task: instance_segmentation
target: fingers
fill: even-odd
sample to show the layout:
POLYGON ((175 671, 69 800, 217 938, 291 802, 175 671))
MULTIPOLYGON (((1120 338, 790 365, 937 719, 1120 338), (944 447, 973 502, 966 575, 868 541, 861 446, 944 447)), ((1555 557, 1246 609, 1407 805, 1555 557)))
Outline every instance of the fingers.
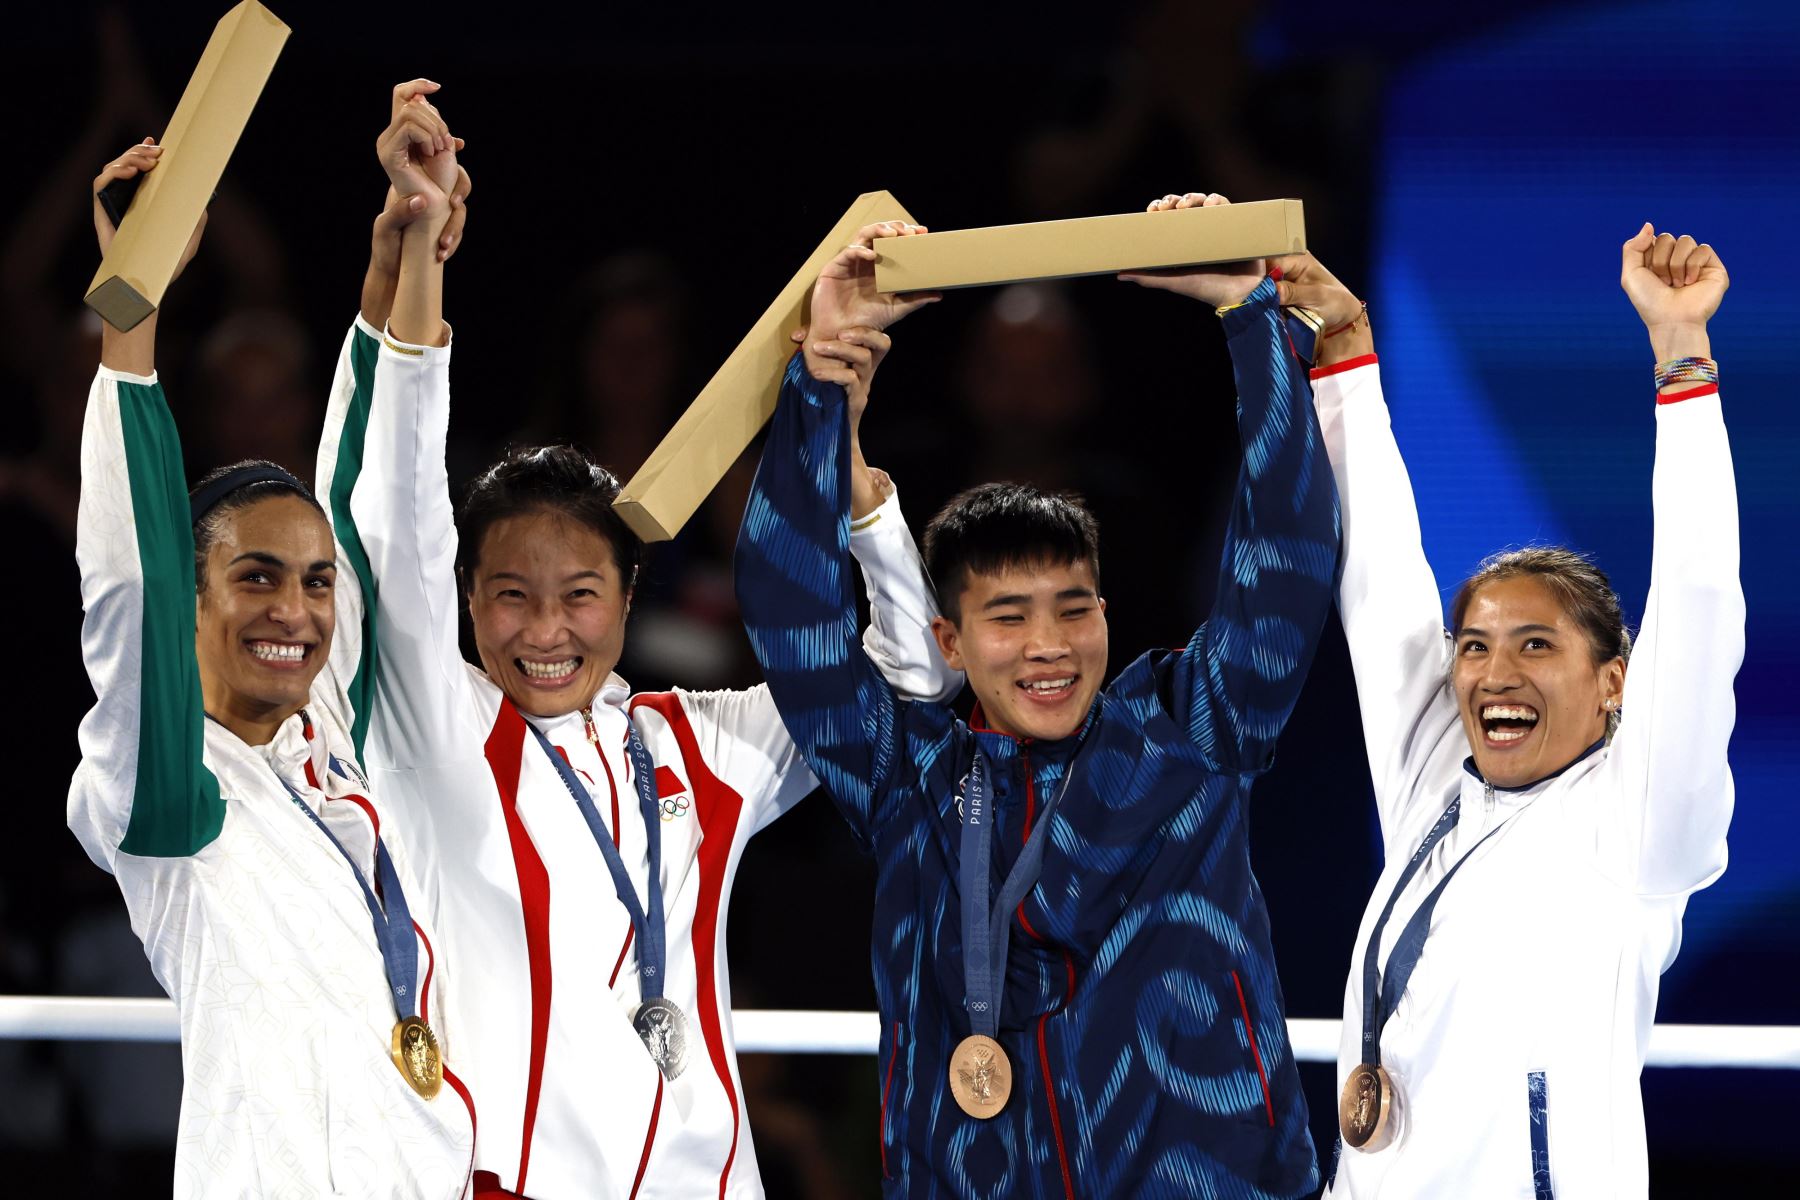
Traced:
POLYGON ((1668 265, 1670 282, 1676 286, 1684 286, 1695 281, 1698 277, 1697 272, 1690 273, 1690 259, 1698 247, 1694 238, 1684 234, 1677 238, 1668 265))
POLYGON ((391 106, 390 119, 397 116, 403 107, 416 97, 434 93, 439 90, 441 85, 427 79, 419 78, 398 85, 393 89, 391 106))
POLYGON ((107 183, 117 179, 129 179, 156 166, 164 149, 147 137, 143 143, 130 147, 118 158, 107 164, 96 178, 94 190, 98 191, 107 183))
POLYGON ((1722 271, 1724 267, 1710 244, 1701 243, 1687 260, 1686 265, 1687 277, 1684 283, 1689 284, 1697 282, 1701 277, 1702 273, 1709 268, 1716 268, 1722 271))
POLYGON ((1669 263, 1674 252, 1677 238, 1665 231, 1656 237, 1647 257, 1646 265, 1665 286, 1672 282, 1669 270, 1669 263))
MULTIPOLYGON (((460 199, 452 197, 450 215, 440 236, 437 256, 438 262, 447 262, 460 246, 467 217, 467 209, 460 199)), ((423 198, 419 197, 420 207, 423 208, 423 198)))
POLYGON ((406 106, 394 117, 388 129, 384 131, 380 144, 389 149, 399 145, 417 146, 428 156, 451 148, 452 139, 447 126, 440 114, 428 104, 414 103, 406 106))
POLYGON ((1125 272, 1116 276, 1119 280, 1158 290, 1181 290, 1181 279, 1176 276, 1154 272, 1125 272))
POLYGON ((848 245, 835 256, 820 273, 822 278, 847 279, 853 278, 858 274, 861 264, 875 262, 878 257, 877 253, 866 244, 862 242, 860 233, 858 242, 848 245))
POLYGON ((811 348, 818 357, 834 360, 851 368, 863 368, 870 366, 873 361, 873 355, 869 347, 856 344, 840 336, 840 338, 812 343, 811 348))
POLYGON ((828 359, 809 358, 807 362, 808 372, 814 379, 822 382, 835 383, 848 389, 857 385, 858 381, 857 373, 853 368, 835 363, 828 359))
POLYGON ((868 326, 854 326, 840 331, 837 340, 855 347, 861 347, 869 351, 874 359, 879 360, 891 347, 892 341, 890 336, 881 330, 868 326))
POLYGON ((901 236, 910 236, 929 232, 926 227, 895 220, 872 223, 859 230, 853 244, 868 248, 875 239, 901 236))
POLYGON ((401 197, 390 187, 384 210, 376 217, 374 232, 376 236, 396 233, 410 223, 426 204, 425 197, 417 195, 401 197))
POLYGON ((809 327, 803 325, 802 327, 790 333, 789 337, 791 342, 798 344, 804 344, 809 331, 809 327))
POLYGON ((1184 208, 1217 206, 1231 203, 1226 197, 1216 193, 1206 193, 1190 192, 1180 195, 1170 193, 1159 199, 1152 200, 1146 207, 1147 212, 1167 211, 1184 208))

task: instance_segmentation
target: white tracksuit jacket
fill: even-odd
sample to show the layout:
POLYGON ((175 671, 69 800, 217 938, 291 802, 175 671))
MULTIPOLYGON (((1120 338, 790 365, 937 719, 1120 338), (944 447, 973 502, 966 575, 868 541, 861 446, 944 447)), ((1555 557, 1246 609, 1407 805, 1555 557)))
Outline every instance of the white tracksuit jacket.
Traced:
POLYGON ((1338 1089, 1361 1058, 1364 953, 1368 938, 1404 867, 1454 796, 1462 796, 1462 817, 1409 882, 1384 932, 1379 959, 1384 966, 1402 927, 1453 864, 1491 828, 1512 817, 1463 867, 1441 895, 1418 966, 1381 1040, 1383 1061, 1405 1096, 1408 1122, 1400 1144, 1371 1154, 1342 1147, 1329 1196, 1359 1200, 1642 1197, 1647 1193, 1647 1155, 1639 1079, 1654 1018, 1659 979, 1678 953, 1686 897, 1723 873, 1734 788, 1725 755, 1735 716, 1733 681, 1745 647, 1735 486, 1717 391, 1657 406, 1652 577, 1644 618, 1628 668, 1620 727, 1613 741, 1550 779, 1517 791, 1487 787, 1465 763, 1471 754, 1447 680, 1452 652, 1407 475, 1392 434, 1374 363, 1316 378, 1315 400, 1342 504, 1346 558, 1340 596, 1387 860, 1353 947, 1337 1073, 1338 1089))
POLYGON ((362 580, 340 550, 335 641, 305 713, 288 719, 268 746, 253 747, 204 717, 195 656, 195 586, 187 491, 175 428, 157 379, 101 369, 91 390, 83 436, 77 549, 84 607, 83 656, 98 700, 79 727, 82 755, 69 795, 69 824, 93 860, 115 875, 156 977, 179 1008, 184 1079, 173 1192, 180 1198, 294 1197, 448 1198, 464 1193, 473 1151, 472 1114, 453 1080, 430 1102, 412 1092, 389 1057, 395 1007, 365 898, 343 856, 297 807, 282 780, 316 811, 373 882, 376 821, 409 897, 418 933, 418 987, 449 1067, 456 1062, 456 1031, 439 1004, 447 970, 401 836, 360 774, 351 736, 361 642, 362 580))
MULTIPOLYGON (((668 962, 665 991, 689 1017, 688 1067, 675 1081, 662 1079, 629 1022, 640 995, 631 923, 593 838, 559 776, 504 693, 459 653, 456 535, 446 473, 450 349, 400 345, 359 320, 346 339, 319 461, 334 496, 348 489, 354 533, 378 582, 379 686, 367 757, 377 786, 407 821, 427 899, 458 972, 459 1064, 478 1111, 477 1181, 538 1199, 762 1196, 735 1057, 725 933, 730 886, 748 838, 815 787, 766 690, 631 695, 615 674, 593 701, 599 748, 588 741, 580 714, 532 720, 583 776, 642 898, 647 895, 648 846, 625 744, 627 719, 634 721, 656 765, 668 962)), ((892 498, 851 540, 868 578, 875 622, 866 639, 868 652, 900 690, 923 698, 950 694, 962 679, 941 664, 928 629, 935 610, 913 542, 892 498)), ((832 957, 861 961, 857 947, 826 948, 832 957)))

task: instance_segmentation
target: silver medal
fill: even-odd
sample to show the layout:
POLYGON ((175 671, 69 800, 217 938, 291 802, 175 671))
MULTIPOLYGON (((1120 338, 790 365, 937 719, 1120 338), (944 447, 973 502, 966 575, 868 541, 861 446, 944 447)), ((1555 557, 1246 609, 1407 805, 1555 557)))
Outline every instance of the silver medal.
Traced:
POLYGON ((657 997, 643 1002, 633 1014, 633 1025, 645 1045, 650 1057, 665 1077, 671 1080, 679 1076, 685 1067, 687 1048, 686 1019, 681 1009, 667 998, 657 997))

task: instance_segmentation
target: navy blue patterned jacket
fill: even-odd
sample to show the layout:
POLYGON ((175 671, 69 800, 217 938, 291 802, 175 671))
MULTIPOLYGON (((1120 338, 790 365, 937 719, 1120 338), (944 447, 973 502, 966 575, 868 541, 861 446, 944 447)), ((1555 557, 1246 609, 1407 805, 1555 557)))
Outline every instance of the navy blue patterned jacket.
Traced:
POLYGON ((882 1165, 889 1198, 1296 1197, 1316 1187, 1317 1170, 1275 970, 1266 908, 1249 862, 1246 803, 1296 699, 1334 592, 1340 542, 1336 496, 1302 365, 1290 351, 1267 280, 1224 319, 1239 392, 1238 415, 1245 455, 1214 608, 1183 650, 1145 653, 1103 690, 1080 733, 1059 742, 1027 742, 964 725, 946 705, 899 701, 861 650, 849 534, 848 426, 842 388, 810 379, 798 354, 791 363, 737 545, 737 588, 751 639, 788 729, 879 868, 871 961, 881 1020, 882 1165), (1055 815, 1040 880, 1015 913, 998 1037, 1014 1065, 1013 1094, 1000 1114, 984 1122, 963 1115, 947 1090, 950 1053, 967 1034, 959 912, 960 789, 978 738, 994 763, 994 880, 1013 866, 1038 809, 1085 746, 1081 767, 1055 815))

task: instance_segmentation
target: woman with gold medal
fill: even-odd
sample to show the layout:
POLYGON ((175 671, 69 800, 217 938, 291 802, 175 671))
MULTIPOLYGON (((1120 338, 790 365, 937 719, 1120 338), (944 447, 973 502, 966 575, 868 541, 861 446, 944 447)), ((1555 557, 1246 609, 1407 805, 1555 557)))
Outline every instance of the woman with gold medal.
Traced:
MULTIPOLYGON (((95 862, 115 875, 156 977, 179 1006, 184 1078, 173 1193, 178 1197, 358 1194, 435 1200, 463 1195, 472 1166, 473 1112, 459 1099, 438 1094, 446 1079, 444 1028, 431 1029, 447 966, 438 956, 398 834, 360 770, 357 716, 370 697, 360 669, 370 581, 343 552, 311 490, 273 462, 246 462, 211 473, 188 495, 177 434, 155 370, 155 313, 126 333, 106 327, 83 432, 77 549, 84 607, 83 655, 97 698, 79 730, 83 758, 70 789, 68 822, 95 862)), ((95 224, 103 252, 116 229, 97 198, 101 187, 153 171, 163 151, 147 139, 107 166, 95 183, 95 224)))
MULTIPOLYGON (((1445 622, 1404 465, 1393 440, 1367 325, 1353 332, 1361 353, 1314 375, 1315 399, 1342 506, 1346 555, 1338 600, 1353 663, 1387 862, 1357 936, 1348 983, 1339 1064, 1341 1143, 1325 1194, 1349 1198, 1645 1196, 1649 1184, 1639 1080, 1661 975, 1676 955, 1686 898, 1722 873, 1733 791, 1726 757, 1744 628, 1733 473, 1706 327, 1729 282, 1713 249, 1645 226, 1624 244, 1621 283, 1651 336, 1657 395, 1651 580, 1642 628, 1634 645, 1606 575, 1581 555, 1540 545, 1495 555, 1457 589, 1445 622)), ((1314 305, 1343 288, 1326 274, 1282 285, 1286 302, 1314 305)))

